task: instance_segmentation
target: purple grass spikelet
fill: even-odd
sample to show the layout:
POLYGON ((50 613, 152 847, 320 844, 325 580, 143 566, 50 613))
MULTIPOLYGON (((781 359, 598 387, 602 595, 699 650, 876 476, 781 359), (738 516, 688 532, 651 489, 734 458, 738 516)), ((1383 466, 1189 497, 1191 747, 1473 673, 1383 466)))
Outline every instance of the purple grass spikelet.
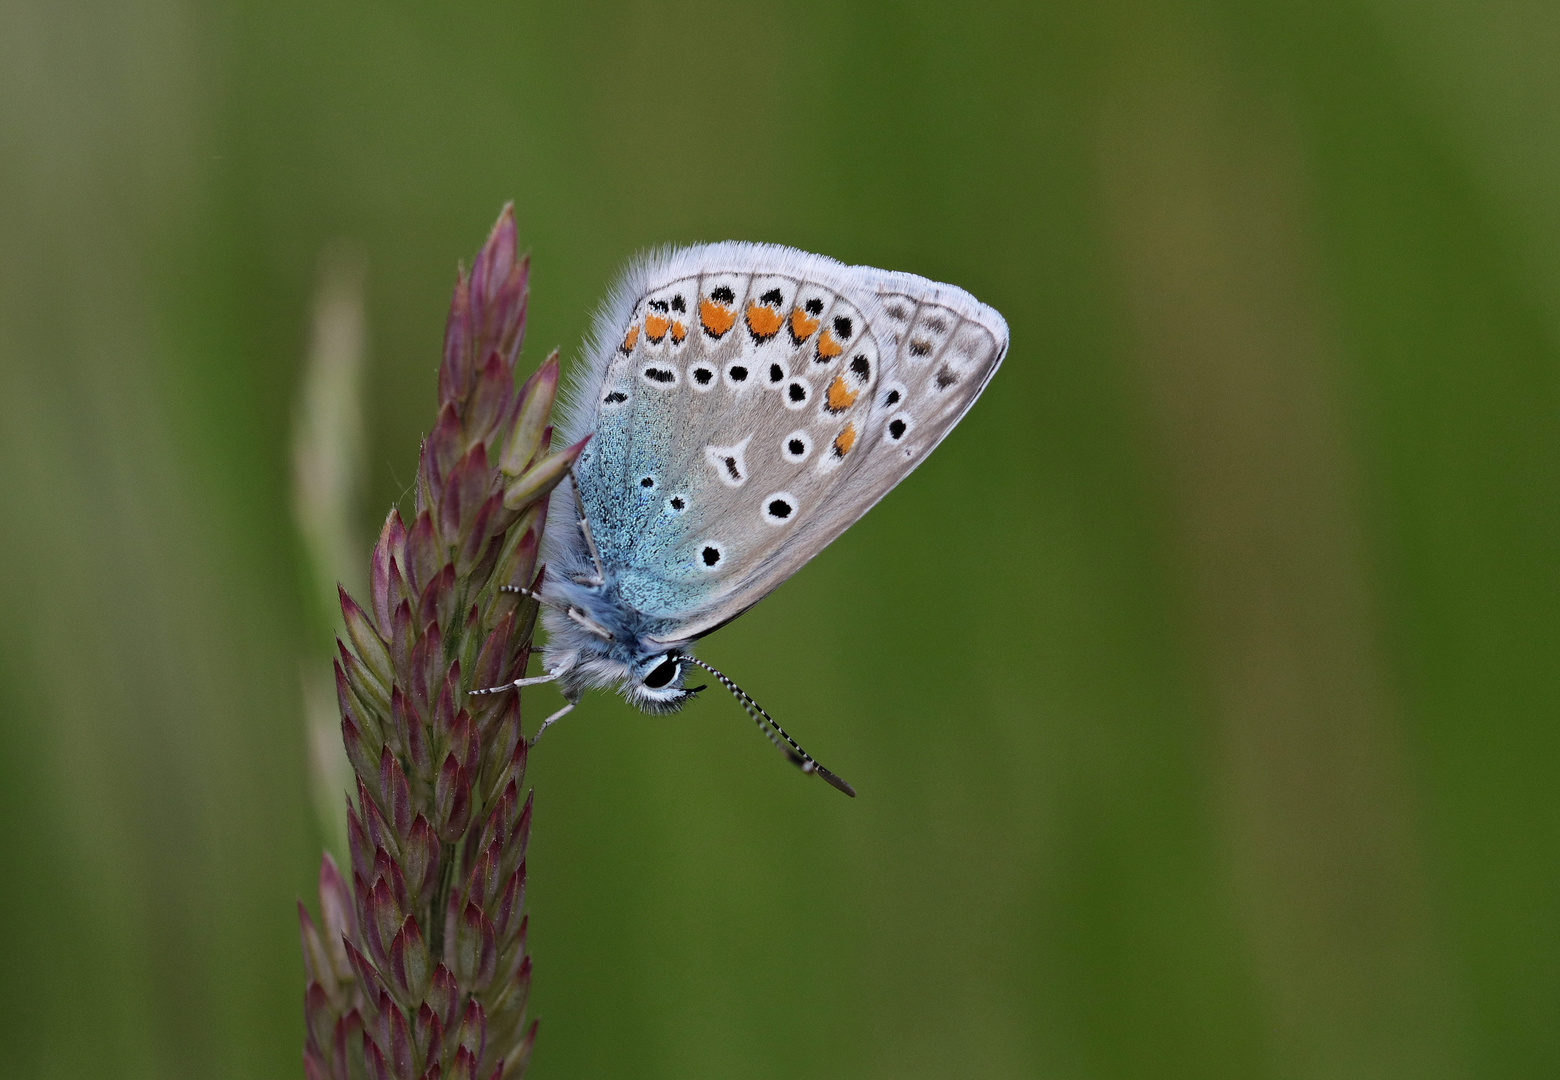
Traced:
POLYGON ((500 587, 538 584, 537 554, 551 490, 567 473, 584 443, 552 455, 549 420, 559 381, 556 351, 517 390, 514 375, 524 335, 529 260, 518 255, 512 208, 506 206, 469 270, 458 273, 444 337, 435 423, 421 446, 410 524, 392 509, 372 553, 366 603, 339 591, 346 639, 338 642, 335 677, 344 748, 355 775, 356 798, 347 805, 348 868, 345 873, 325 854, 319 879, 319 922, 298 905, 306 981, 304 1071, 307 1080, 508 1080, 524 1075, 537 1028, 525 1014, 531 975, 524 904, 533 796, 524 787, 527 753, 519 693, 473 697, 469 692, 523 676, 536 623, 535 602, 500 587))

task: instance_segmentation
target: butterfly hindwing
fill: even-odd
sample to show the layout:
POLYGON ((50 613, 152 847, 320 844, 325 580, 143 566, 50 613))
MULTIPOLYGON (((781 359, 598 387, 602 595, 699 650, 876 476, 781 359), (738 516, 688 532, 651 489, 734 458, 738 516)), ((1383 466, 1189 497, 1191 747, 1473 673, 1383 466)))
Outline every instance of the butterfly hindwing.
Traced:
POLYGON ((624 601, 658 620, 661 641, 686 640, 706 633, 757 602, 849 526, 916 466, 967 410, 1001 360, 1008 338, 1001 317, 960 290, 917 277, 843 265, 822 257, 770 245, 720 244, 669 253, 632 270, 601 325, 593 364, 578 392, 569 437, 595 434, 575 470, 604 563, 617 573, 624 601))
MULTIPOLYGON (((963 416, 994 373, 1007 349, 1007 332, 1001 317, 963 292, 909 275, 868 272, 871 297, 860 297, 862 308, 877 308, 858 351, 868 358, 874 345, 882 351, 872 387, 851 411, 853 446, 815 509, 768 559, 752 565, 737 586, 684 619, 677 632, 692 637, 706 633, 744 611, 778 585, 859 518, 921 462, 963 416)), ((831 456, 823 460, 824 469, 836 463, 831 456)))

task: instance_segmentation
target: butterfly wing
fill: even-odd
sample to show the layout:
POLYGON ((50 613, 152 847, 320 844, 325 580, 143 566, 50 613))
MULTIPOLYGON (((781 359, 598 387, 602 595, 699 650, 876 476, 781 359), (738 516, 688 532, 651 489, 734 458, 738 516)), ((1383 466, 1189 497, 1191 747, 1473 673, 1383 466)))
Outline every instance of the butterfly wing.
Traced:
POLYGON ((575 469, 604 563, 616 574, 624 601, 651 618, 656 639, 673 644, 706 634, 759 601, 849 526, 921 462, 973 403, 1007 351, 1007 328, 1000 315, 961 290, 911 275, 845 266, 827 258, 773 245, 719 244, 664 253, 631 271, 599 324, 594 361, 576 392, 569 436, 596 435, 575 469))

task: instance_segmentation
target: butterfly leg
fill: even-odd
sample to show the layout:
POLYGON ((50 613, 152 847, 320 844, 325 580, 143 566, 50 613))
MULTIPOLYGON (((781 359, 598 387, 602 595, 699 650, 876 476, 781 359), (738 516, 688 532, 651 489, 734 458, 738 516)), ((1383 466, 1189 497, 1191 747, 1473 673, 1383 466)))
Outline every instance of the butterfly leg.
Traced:
POLYGON ((488 695, 507 691, 512 689, 516 690, 532 686, 545 684, 556 680, 557 674, 545 674, 537 677, 526 677, 493 687, 481 689, 473 689, 467 693, 474 695, 488 695))
POLYGON ((606 641, 613 641, 613 635, 598 622, 591 618, 578 608, 571 605, 564 605, 548 599, 524 586, 500 586, 500 591, 522 595, 535 600, 539 604, 561 612, 588 631, 606 641))
POLYGON ((578 482, 571 468, 570 475, 570 485, 576 509, 578 523, 595 566, 595 578, 590 580, 582 580, 580 584, 600 586, 605 583, 604 571, 598 548, 594 539, 579 489, 578 482))
POLYGON ((559 710, 546 718, 528 741, 528 747, 534 747, 541 736, 550 726, 573 710, 576 703, 568 702, 559 710))

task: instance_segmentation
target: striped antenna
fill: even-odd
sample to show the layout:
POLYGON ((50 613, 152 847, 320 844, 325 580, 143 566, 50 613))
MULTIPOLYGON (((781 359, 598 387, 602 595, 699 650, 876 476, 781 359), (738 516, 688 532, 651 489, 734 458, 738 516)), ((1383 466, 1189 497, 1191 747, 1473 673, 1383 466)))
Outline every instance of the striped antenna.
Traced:
POLYGON ((856 797, 856 791, 851 785, 812 758, 762 707, 735 683, 711 665, 694 657, 685 655, 678 657, 705 670, 715 677, 736 699, 778 750, 805 773, 815 773, 831 785, 852 798, 856 797))

